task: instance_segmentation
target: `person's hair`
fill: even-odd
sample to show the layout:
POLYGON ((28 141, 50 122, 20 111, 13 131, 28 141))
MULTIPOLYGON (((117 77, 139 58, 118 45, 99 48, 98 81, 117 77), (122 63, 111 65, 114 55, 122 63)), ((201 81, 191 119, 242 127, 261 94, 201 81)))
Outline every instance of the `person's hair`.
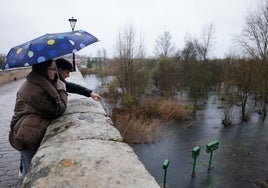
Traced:
POLYGON ((53 62, 53 60, 51 59, 49 60, 47 60, 43 62, 35 64, 32 66, 32 70, 35 72, 36 72, 42 76, 48 79, 47 71, 48 67, 50 67, 53 62))
POLYGON ((63 58, 59 58, 55 60, 57 67, 58 68, 60 68, 64 70, 69 70, 71 72, 73 70, 73 66, 72 66, 71 62, 63 58))

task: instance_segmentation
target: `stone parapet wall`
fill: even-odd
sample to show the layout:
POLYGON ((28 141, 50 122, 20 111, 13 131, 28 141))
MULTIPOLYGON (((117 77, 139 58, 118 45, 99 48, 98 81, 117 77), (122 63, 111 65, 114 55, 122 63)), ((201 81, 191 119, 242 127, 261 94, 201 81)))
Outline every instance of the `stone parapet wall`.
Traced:
POLYGON ((21 68, 17 68, 6 70, 0 70, 0 85, 3 84, 23 78, 25 78, 31 70, 31 67, 25 67, 21 68))
MULTIPOLYGON (((31 164, 31 170, 25 178, 22 187, 30 187, 34 188, 51 187, 85 188, 89 187, 96 188, 159 188, 160 186, 145 168, 129 145, 123 142, 123 138, 118 130, 114 128, 113 123, 104 110, 100 103, 86 97, 74 94, 68 95, 68 106, 66 111, 63 116, 53 121, 48 128, 44 138, 38 151, 34 157, 31 164)), ((69 80, 83 85, 87 85, 83 80, 81 73, 77 71, 72 73, 69 80)))

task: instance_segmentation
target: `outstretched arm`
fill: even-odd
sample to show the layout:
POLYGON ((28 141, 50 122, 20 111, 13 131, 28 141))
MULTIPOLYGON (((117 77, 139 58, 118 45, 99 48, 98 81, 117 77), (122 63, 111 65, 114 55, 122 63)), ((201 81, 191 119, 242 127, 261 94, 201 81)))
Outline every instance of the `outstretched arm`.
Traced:
POLYGON ((75 93, 81 95, 83 95, 87 97, 91 97, 95 100, 99 100, 103 98, 101 97, 96 93, 89 89, 85 87, 75 83, 65 81, 66 87, 66 91, 70 93, 75 93))

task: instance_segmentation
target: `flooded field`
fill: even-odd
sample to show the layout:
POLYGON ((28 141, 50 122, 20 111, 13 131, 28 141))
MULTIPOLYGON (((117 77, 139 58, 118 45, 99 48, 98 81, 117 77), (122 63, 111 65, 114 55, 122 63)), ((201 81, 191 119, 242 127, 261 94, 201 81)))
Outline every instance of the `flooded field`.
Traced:
MULTIPOLYGON (((148 170, 155 178, 160 185, 163 185, 164 177, 163 163, 166 158, 170 162, 167 169, 166 182, 167 187, 172 188, 176 188, 180 187, 185 188, 189 187, 198 188, 234 188, 241 187, 245 188, 258 187, 268 187, 268 158, 266 157, 268 152, 268 119, 264 123, 258 114, 254 114, 249 122, 239 124, 226 128, 220 123, 223 116, 222 109, 219 109, 219 102, 216 96, 212 92, 203 111, 198 111, 194 119, 186 121, 176 121, 169 125, 159 126, 160 137, 153 143, 148 144, 132 145, 135 152, 148 170), (206 153, 206 145, 210 142, 216 140, 219 142, 219 147, 213 152, 211 164, 214 168, 208 171, 208 166, 210 159, 210 153, 206 153), (196 175, 192 177, 193 162, 192 153, 192 149, 196 146, 200 146, 200 153, 196 160, 196 164, 195 169, 196 175)), ((90 84, 90 88, 94 90, 101 84, 101 80, 93 75, 85 78, 85 81, 90 84)))
POLYGON ((171 187, 191 187, 206 188, 210 187, 214 188, 239 187, 268 187, 267 178, 268 180, 268 160, 267 156, 268 148, 268 122, 262 122, 260 117, 256 113, 252 118, 250 122, 236 125, 226 128, 221 124, 222 110, 218 108, 216 96, 212 95, 209 99, 204 111, 198 111, 197 115, 192 121, 176 121, 170 125, 160 127, 161 136, 157 141, 153 143, 133 146, 134 150, 149 172, 155 177, 159 184, 163 184, 164 178, 164 172, 162 165, 164 160, 168 159, 170 162, 167 172, 167 184, 171 187), (214 168, 208 171, 208 166, 210 159, 210 153, 206 153, 206 145, 210 142, 215 140, 219 141, 219 147, 213 152, 211 164, 214 168), (197 176, 191 177, 193 166, 192 149, 196 146, 200 146, 200 153, 196 160, 197 162, 195 170, 197 176))

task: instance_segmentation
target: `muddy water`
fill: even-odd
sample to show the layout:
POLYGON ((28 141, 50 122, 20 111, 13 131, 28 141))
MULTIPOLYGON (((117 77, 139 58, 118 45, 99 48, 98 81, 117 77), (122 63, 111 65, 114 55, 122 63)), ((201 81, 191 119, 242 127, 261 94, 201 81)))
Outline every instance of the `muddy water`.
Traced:
MULTIPOLYGON (((164 171, 162 167, 164 160, 167 159, 170 161, 167 171, 166 182, 167 187, 178 188, 178 187, 215 188, 257 187, 261 185, 268 187, 267 181, 268 177, 268 120, 262 122, 260 117, 256 113, 248 123, 239 124, 226 128, 221 125, 221 119, 223 115, 222 109, 218 109, 219 103, 216 96, 212 94, 209 98, 204 111, 199 111, 194 119, 186 121, 176 121, 170 125, 166 126, 159 126, 159 130, 162 134, 154 143, 137 145, 132 146, 135 152, 148 170, 155 178, 160 185, 164 183, 164 171), (219 140, 219 148, 213 152, 211 164, 214 168, 208 171, 208 166, 210 154, 206 153, 206 144, 214 140, 219 140), (196 176, 191 177, 193 166, 192 149, 196 146, 201 147, 200 154, 197 158, 197 163, 195 168, 196 176)), ((96 89, 98 84, 100 85, 101 82, 94 75, 85 79, 86 82, 92 84, 91 89, 96 89)))

